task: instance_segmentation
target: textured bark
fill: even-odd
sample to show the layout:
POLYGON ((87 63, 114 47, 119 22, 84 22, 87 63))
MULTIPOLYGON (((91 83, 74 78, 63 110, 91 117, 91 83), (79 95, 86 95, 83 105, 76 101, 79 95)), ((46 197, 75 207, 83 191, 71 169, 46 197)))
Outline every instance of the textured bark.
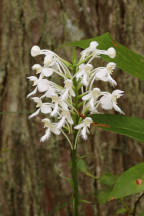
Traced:
MULTIPOLYGON (((59 46, 64 42, 96 36, 109 31, 115 39, 136 51, 142 54, 144 53, 144 17, 143 12, 144 4, 144 0, 121 0, 117 1, 107 0, 29 0, 0 0, 0 48, 1 52, 0 65, 0 111, 5 112, 0 117, 0 145, 1 149, 0 168, 0 215, 9 216, 44 216, 48 215, 57 216, 71 216, 71 197, 72 187, 59 176, 70 176, 70 169, 67 164, 70 158, 69 152, 69 147, 66 141, 63 137, 54 137, 47 143, 42 144, 38 141, 43 133, 43 129, 39 117, 28 122, 26 110, 30 111, 34 110, 34 104, 24 98, 31 89, 25 77, 31 73, 31 67, 34 62, 38 62, 40 59, 33 60, 30 56, 29 52, 32 45, 37 44, 42 48, 52 49, 65 58, 70 59, 71 53, 71 49, 66 47, 62 48, 59 46)), ((82 143, 79 148, 79 154, 88 154, 87 162, 90 172, 99 177, 106 172, 120 173, 125 169, 143 160, 143 148, 142 144, 127 138, 121 136, 110 134, 99 129, 92 129, 93 136, 86 143, 82 143)), ((122 100, 121 105, 126 114, 135 116, 144 117, 143 107, 144 103, 143 97, 144 89, 142 82, 121 71, 117 71, 114 75, 119 84, 118 88, 125 90, 125 95, 122 100)), ((95 191, 101 189, 101 185, 97 182, 83 175, 80 175, 80 193, 88 199, 92 200, 95 205, 81 204, 81 216, 92 216, 96 215, 100 216, 115 215, 115 210, 119 206, 119 202, 114 201, 102 206, 90 195, 95 191)))

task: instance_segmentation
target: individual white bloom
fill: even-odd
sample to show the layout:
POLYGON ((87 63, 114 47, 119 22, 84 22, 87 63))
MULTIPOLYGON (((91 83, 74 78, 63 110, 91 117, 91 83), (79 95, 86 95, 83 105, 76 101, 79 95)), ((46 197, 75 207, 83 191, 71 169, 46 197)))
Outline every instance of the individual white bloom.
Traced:
POLYGON ((117 85, 116 81, 110 76, 112 75, 114 68, 115 70, 116 64, 113 62, 109 62, 106 67, 102 67, 96 68, 94 73, 93 75, 93 79, 91 83, 91 85, 93 84, 94 80, 101 80, 105 82, 109 82, 113 87, 117 85))
POLYGON ((44 58, 44 67, 46 67, 53 66, 55 63, 56 62, 55 57, 52 53, 48 53, 44 58))
POLYGON ((94 41, 90 42, 90 43, 89 47, 85 49, 80 53, 83 59, 84 59, 91 54, 95 52, 97 46, 99 45, 98 42, 94 41))
POLYGON ((90 79, 90 75, 92 71, 93 67, 91 64, 81 64, 79 67, 79 69, 77 73, 76 74, 77 81, 80 77, 81 79, 81 81, 83 85, 88 86, 90 79))
POLYGON ((88 139, 87 138, 87 133, 89 133, 89 129, 92 122, 93 124, 93 122, 92 118, 88 117, 87 117, 82 121, 83 122, 73 128, 79 130, 80 128, 81 132, 81 135, 84 140, 88 139))
POLYGON ((64 82, 65 84, 63 92, 62 90, 62 94, 61 99, 63 100, 65 100, 69 97, 67 96, 71 96, 74 97, 75 95, 75 93, 73 89, 73 84, 72 80, 68 79, 67 78, 64 82))
POLYGON ((95 111, 96 109, 95 105, 96 105, 98 101, 97 102, 98 99, 102 94, 101 90, 98 88, 94 88, 94 89, 89 92, 89 93, 82 97, 82 100, 87 101, 88 101, 89 106, 91 111, 95 111))
POLYGON ((57 124, 57 128, 60 129, 65 126, 66 123, 68 126, 68 124, 72 125, 73 123, 73 119, 72 118, 69 110, 63 110, 60 114, 61 118, 59 122, 57 124))
POLYGON ((47 128, 44 135, 41 137, 40 142, 44 142, 44 141, 48 140, 51 134, 51 132, 57 135, 61 134, 60 133, 60 130, 57 129, 56 124, 51 122, 50 119, 46 118, 41 121, 44 123, 44 128, 47 128))
POLYGON ((45 77, 49 77, 53 74, 54 70, 53 68, 42 67, 41 65, 37 64, 36 64, 32 66, 32 69, 36 71, 36 74, 41 74, 41 78, 45 77))
POLYGON ((53 108, 54 106, 53 110, 50 115, 54 117, 59 114, 59 110, 61 109, 64 110, 68 110, 68 106, 66 102, 62 101, 60 97, 56 94, 55 95, 51 95, 51 97, 50 97, 52 100, 53 108))
POLYGON ((52 68, 57 70, 57 72, 58 70, 60 74, 67 74, 71 75, 71 74, 68 68, 64 63, 62 58, 61 58, 53 52, 49 50, 41 50, 41 54, 45 55, 44 62, 44 67, 52 67, 52 68))
POLYGON ((40 47, 35 45, 35 47, 34 45, 31 49, 31 56, 34 57, 41 54, 41 52, 40 47))
POLYGON ((104 94, 100 99, 99 102, 100 105, 101 103, 102 108, 106 110, 111 110, 113 107, 117 112, 121 112, 119 113, 124 114, 124 112, 118 107, 117 103, 117 99, 121 97, 122 95, 123 97, 124 91, 118 90, 119 89, 115 90, 111 93, 113 94, 107 92, 105 93, 104 94))
POLYGON ((33 97, 32 100, 37 103, 36 107, 38 108, 34 113, 29 116, 29 119, 34 117, 38 115, 40 112, 44 114, 46 114, 51 113, 52 109, 51 110, 51 105, 48 103, 43 103, 41 99, 37 97, 33 97))
POLYGON ((108 48, 107 50, 103 50, 97 49, 98 44, 99 45, 96 41, 92 41, 89 46, 89 47, 82 51, 81 53, 82 59, 84 59, 88 56, 91 55, 93 56, 89 59, 88 63, 89 63, 96 57, 98 57, 102 54, 107 55, 111 58, 115 58, 116 54, 116 52, 114 48, 112 47, 108 48))
MULTIPOLYGON (((45 79, 42 79, 42 78, 41 74, 39 78, 38 78, 35 76, 26 77, 31 81, 33 81, 33 86, 37 86, 35 90, 35 94, 36 93, 38 89, 39 92, 44 92, 48 90, 49 86, 49 81, 45 79)), ((30 94, 26 97, 29 97, 31 93, 30 94)))
POLYGON ((42 98, 34 97, 33 96, 32 100, 37 103, 36 107, 41 109, 40 110, 40 111, 45 114, 51 113, 52 110, 51 107, 50 103, 43 103, 41 99, 42 98))

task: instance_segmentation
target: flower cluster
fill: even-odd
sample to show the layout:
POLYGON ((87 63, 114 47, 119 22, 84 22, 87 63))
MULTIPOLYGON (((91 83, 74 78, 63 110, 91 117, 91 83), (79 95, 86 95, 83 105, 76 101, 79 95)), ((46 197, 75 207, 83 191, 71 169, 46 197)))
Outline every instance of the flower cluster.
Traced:
POLYGON ((115 90, 111 93, 103 91, 99 88, 95 87, 95 81, 101 80, 101 81, 110 83, 113 88, 117 85, 116 81, 112 78, 112 74, 116 66, 115 62, 110 62, 104 67, 100 67, 94 68, 91 62, 96 58, 102 55, 106 55, 113 59, 116 55, 116 52, 114 48, 110 48, 106 50, 101 50, 97 48, 99 44, 95 41, 92 41, 88 47, 80 53, 81 57, 78 63, 74 65, 67 62, 61 58, 53 52, 49 50, 42 50, 37 46, 33 46, 31 50, 31 55, 34 57, 40 55, 44 55, 44 60, 43 65, 35 64, 32 66, 32 70, 34 70, 36 75, 28 77, 29 80, 32 81, 34 87, 33 91, 28 94, 27 97, 31 97, 36 104, 37 110, 32 114, 28 118, 36 117, 41 112, 44 117, 42 120, 45 130, 45 134, 41 138, 41 142, 43 142, 49 138, 52 133, 58 135, 62 132, 66 137, 70 143, 67 133, 73 133, 74 130, 79 131, 83 139, 87 139, 87 135, 89 131, 90 126, 93 121, 91 117, 87 117, 81 118, 79 114, 80 113, 85 116, 85 114, 90 114, 99 113, 99 108, 105 110, 109 110, 113 109, 122 114, 124 114, 117 104, 117 99, 121 97, 124 92, 119 89, 115 90), (63 80, 63 84, 61 86, 57 81, 53 82, 51 78, 54 73, 63 80))

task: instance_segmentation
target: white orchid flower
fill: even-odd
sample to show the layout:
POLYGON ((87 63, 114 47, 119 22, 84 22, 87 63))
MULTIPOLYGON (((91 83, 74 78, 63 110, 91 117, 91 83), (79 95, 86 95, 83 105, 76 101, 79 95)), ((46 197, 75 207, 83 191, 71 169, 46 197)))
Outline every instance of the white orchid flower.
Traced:
POLYGON ((109 82, 114 88, 117 84, 116 81, 110 76, 112 75, 114 68, 115 70, 116 64, 113 62, 109 62, 106 67, 100 67, 95 69, 93 74, 92 76, 93 78, 91 82, 91 87, 93 84, 95 79, 96 80, 100 80, 105 82, 109 82))
POLYGON ((72 80, 68 79, 67 79, 63 82, 65 83, 64 90, 63 89, 61 98, 62 100, 66 100, 68 97, 69 96, 75 97, 75 93, 73 89, 73 84, 72 80))
POLYGON ((93 90, 89 91, 89 93, 82 97, 82 100, 87 101, 88 101, 88 105, 89 105, 91 111, 95 111, 96 109, 95 105, 98 103, 98 99, 102 94, 101 90, 98 88, 94 88, 93 90))
POLYGON ((47 128, 44 135, 41 137, 40 142, 44 142, 44 141, 48 140, 51 134, 51 132, 57 135, 61 134, 60 133, 60 130, 58 130, 55 123, 52 123, 50 119, 46 118, 41 121, 44 123, 44 128, 47 128))
POLYGON ((31 81, 33 81, 33 86, 37 86, 36 87, 32 92, 27 95, 27 98, 35 94, 36 94, 37 90, 40 92, 44 92, 48 90, 49 86, 49 81, 46 79, 42 79, 42 78, 41 74, 39 78, 38 78, 35 76, 26 77, 31 81))
POLYGON ((59 122, 57 124, 57 128, 60 129, 65 126, 66 123, 69 128, 68 124, 69 126, 69 124, 72 125, 74 123, 69 110, 63 110, 61 114, 61 118, 59 122))
POLYGON ((42 98, 34 97, 31 99, 36 103, 37 103, 36 107, 38 108, 34 113, 29 116, 29 119, 34 117, 38 115, 40 112, 44 114, 47 114, 52 112, 51 106, 50 103, 43 103, 41 99, 42 98))
POLYGON ((82 57, 82 59, 84 59, 88 56, 96 51, 96 47, 100 44, 97 43, 99 42, 94 41, 90 42, 90 43, 89 47, 85 49, 80 53, 82 57))
POLYGON ((104 94, 100 99, 99 102, 100 105, 101 103, 101 107, 105 110, 110 110, 114 108, 116 111, 122 114, 124 114, 124 112, 118 107, 117 103, 117 99, 121 97, 122 95, 123 97, 124 91, 118 90, 119 89, 115 90, 111 93, 113 94, 107 92, 105 93, 104 94))
POLYGON ((99 46, 98 42, 94 41, 92 41, 89 46, 89 47, 82 51, 81 53, 82 59, 84 59, 88 56, 92 55, 93 56, 89 59, 88 63, 89 63, 96 57, 98 57, 102 54, 107 55, 111 58, 114 58, 116 56, 116 52, 114 48, 112 47, 108 48, 107 50, 103 50, 97 49, 98 44, 99 46))
POLYGON ((31 55, 34 57, 38 55, 45 55, 44 60, 44 67, 51 67, 58 68, 56 69, 60 72, 59 73, 63 74, 67 74, 71 75, 70 71, 69 70, 63 62, 63 59, 61 58, 52 51, 50 50, 41 50, 39 46, 33 46, 31 50, 31 55))
POLYGON ((93 122, 92 118, 88 117, 87 117, 82 121, 83 122, 73 128, 79 130, 80 128, 81 132, 81 135, 84 140, 88 139, 87 138, 87 133, 89 133, 89 129, 92 122, 93 124, 93 122))
POLYGON ((89 84, 90 79, 90 75, 92 71, 93 67, 91 64, 81 64, 79 67, 79 69, 76 75, 77 80, 80 79, 81 79, 81 82, 84 86, 88 86, 89 84))
POLYGON ((50 115, 53 117, 57 116, 59 114, 59 110, 68 110, 68 106, 66 102, 61 100, 61 98, 56 94, 51 96, 53 106, 54 106, 53 110, 50 115))

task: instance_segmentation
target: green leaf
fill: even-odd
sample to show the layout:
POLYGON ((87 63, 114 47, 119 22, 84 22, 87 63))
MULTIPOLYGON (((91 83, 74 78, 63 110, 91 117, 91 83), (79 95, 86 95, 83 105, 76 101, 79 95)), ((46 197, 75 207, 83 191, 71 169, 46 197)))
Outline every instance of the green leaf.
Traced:
POLYGON ((99 178, 101 179, 99 179, 101 183, 107 186, 111 186, 115 184, 117 177, 118 176, 115 176, 110 173, 108 173, 104 174, 104 175, 99 178))
POLYGON ((106 188, 106 189, 99 192, 97 196, 99 203, 103 204, 108 201, 110 196, 111 190, 110 188, 106 188))
POLYGON ((78 159, 77 164, 78 169, 82 172, 86 173, 87 171, 87 166, 84 160, 82 159, 78 159))
POLYGON ((140 216, 144 216, 144 212, 142 212, 138 215, 140 216))
POLYGON ((119 134, 125 135, 130 137, 141 142, 144 142, 144 120, 139 118, 133 117, 123 116, 119 115, 107 114, 93 114, 95 115, 90 115, 95 123, 98 123, 98 125, 95 125, 109 131, 115 132, 119 134))
POLYGON ((116 182, 116 183, 113 188, 112 191, 109 196, 109 199, 113 198, 117 199, 118 198, 122 198, 126 196, 142 192, 144 192, 144 163, 141 163, 132 167, 126 171, 120 176, 116 182), (140 185, 138 182, 140 179, 140 185))
POLYGON ((84 49, 88 47, 90 42, 93 41, 97 41, 99 44, 98 48, 106 50, 107 49, 110 47, 114 47, 116 50, 117 55, 116 56, 114 59, 112 59, 104 55, 102 55, 102 58, 109 62, 113 61, 114 62, 117 64, 117 67, 142 80, 144 80, 144 57, 132 51, 126 47, 117 42, 118 41, 113 40, 109 33, 106 33, 100 36, 85 40, 78 41, 67 44, 67 45, 77 47, 83 48, 84 49))

